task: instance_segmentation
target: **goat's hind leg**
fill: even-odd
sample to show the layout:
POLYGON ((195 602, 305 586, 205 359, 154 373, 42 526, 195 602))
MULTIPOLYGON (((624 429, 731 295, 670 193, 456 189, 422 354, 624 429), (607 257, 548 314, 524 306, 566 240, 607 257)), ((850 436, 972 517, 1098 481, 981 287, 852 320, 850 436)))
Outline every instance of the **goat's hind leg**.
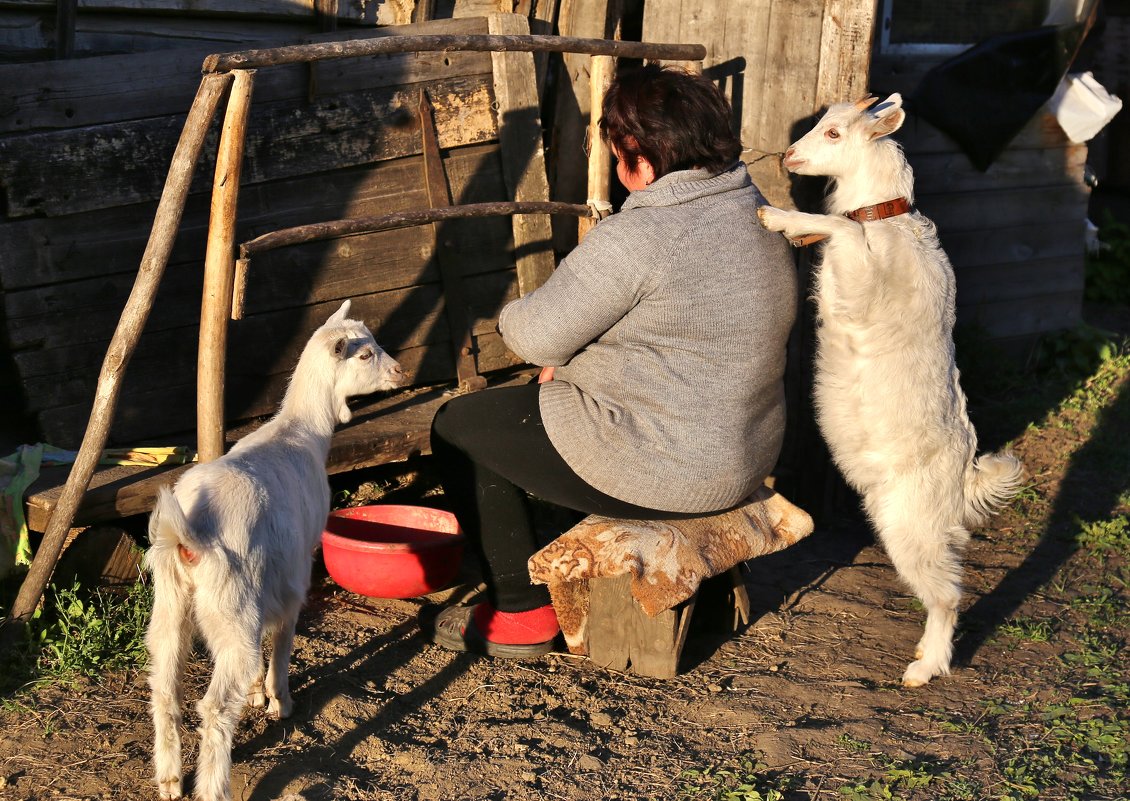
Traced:
POLYGON ((293 643, 297 619, 301 605, 296 603, 288 612, 286 619, 276 625, 272 633, 272 647, 266 681, 266 691, 268 699, 268 715, 276 719, 289 718, 293 709, 293 703, 289 690, 289 667, 293 649, 293 643))
POLYGON ((154 727, 154 757, 155 779, 161 799, 178 799, 182 797, 182 759, 180 730, 182 723, 182 677, 191 645, 193 625, 189 612, 190 598, 175 582, 175 578, 156 578, 155 583, 155 600, 146 639, 150 660, 151 709, 154 727))
POLYGON ((232 630, 213 632, 207 637, 215 662, 213 675, 206 694, 196 705, 200 719, 200 746, 194 783, 193 798, 197 801, 226 801, 230 799, 231 750, 234 736, 248 692, 262 667, 262 656, 257 633, 235 631, 240 628, 237 624, 232 630))
POLYGON ((914 662, 909 664, 902 678, 903 685, 909 687, 923 686, 935 676, 949 673, 953 650, 953 640, 961 594, 961 570, 959 550, 954 543, 962 539, 965 531, 915 532, 904 529, 900 531, 880 531, 881 538, 898 573, 926 608, 927 615, 924 634, 917 645, 914 662))

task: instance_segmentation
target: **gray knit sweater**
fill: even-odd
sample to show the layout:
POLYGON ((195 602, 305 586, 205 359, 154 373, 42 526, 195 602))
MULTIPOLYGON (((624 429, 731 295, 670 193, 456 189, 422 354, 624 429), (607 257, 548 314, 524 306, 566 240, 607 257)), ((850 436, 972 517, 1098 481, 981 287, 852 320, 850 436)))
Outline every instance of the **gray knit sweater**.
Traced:
POLYGON ((761 227, 754 210, 765 202, 741 163, 716 177, 703 170, 677 171, 630 195, 619 212, 597 225, 539 289, 503 308, 499 326, 507 346, 531 364, 557 366, 554 380, 541 386, 539 404, 549 439, 579 477, 608 495, 644 507, 677 512, 710 512, 731 506, 750 494, 770 473, 780 452, 785 421, 783 382, 786 341, 795 316, 797 275, 784 238, 761 227))

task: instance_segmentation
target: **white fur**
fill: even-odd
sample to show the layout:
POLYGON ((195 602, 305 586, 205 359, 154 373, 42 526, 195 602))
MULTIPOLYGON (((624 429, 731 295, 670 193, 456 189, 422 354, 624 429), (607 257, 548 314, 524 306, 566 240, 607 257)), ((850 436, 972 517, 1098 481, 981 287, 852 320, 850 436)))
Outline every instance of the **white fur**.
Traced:
POLYGON ((806 234, 827 235, 815 291, 818 315, 815 397, 820 426, 834 460, 850 484, 862 495, 864 507, 898 572, 928 610, 924 634, 902 680, 905 686, 918 686, 949 672, 957 610, 961 595, 961 551, 968 539, 968 528, 979 525, 1016 493, 1023 474, 1019 461, 1009 453, 976 456, 976 434, 970 422, 954 359, 955 283, 952 269, 931 221, 917 212, 861 224, 843 216, 847 211, 901 197, 913 202, 913 174, 898 145, 887 137, 901 126, 905 116, 896 93, 868 112, 862 103, 833 105, 812 131, 787 149, 783 164, 794 173, 830 176, 834 181, 823 216, 764 207, 758 212, 764 226, 793 238, 806 234))
POLYGON ((287 675, 297 617, 309 587, 312 557, 329 512, 330 492, 325 465, 335 424, 350 420, 347 398, 401 385, 405 380, 399 364, 380 349, 363 323, 347 319, 348 299, 312 336, 303 351, 277 416, 237 443, 225 457, 188 469, 172 491, 162 488, 149 521, 150 548, 145 561, 154 578, 155 602, 147 635, 154 726, 156 779, 162 800, 182 797, 181 722, 181 679, 194 632, 199 631, 215 663, 209 688, 198 705, 200 742, 193 794, 196 801, 229 800, 232 738, 246 699, 252 706, 263 706, 266 695, 269 716, 288 717, 292 709, 287 675), (273 651, 264 681, 261 645, 264 634, 271 633, 273 651))

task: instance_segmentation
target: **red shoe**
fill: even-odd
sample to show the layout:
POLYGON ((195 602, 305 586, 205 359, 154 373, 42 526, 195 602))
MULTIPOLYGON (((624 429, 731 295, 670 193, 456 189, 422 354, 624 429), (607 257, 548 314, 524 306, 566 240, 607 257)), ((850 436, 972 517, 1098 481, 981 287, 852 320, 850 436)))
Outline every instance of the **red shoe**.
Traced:
MULTIPOLYGON (((530 643, 517 642, 513 643, 493 641, 484 636, 476 622, 477 618, 505 616, 506 620, 489 628, 502 630, 499 639, 524 639, 532 633, 549 628, 546 624, 547 611, 552 614, 552 607, 545 607, 525 613, 498 613, 485 603, 472 606, 452 606, 441 611, 435 620, 432 642, 450 650, 483 654, 494 657, 514 659, 530 659, 542 656, 553 650, 556 631, 545 641, 530 643), (533 620, 534 626, 523 625, 522 616, 536 613, 533 620)), ((551 627, 556 628, 556 617, 551 627)))

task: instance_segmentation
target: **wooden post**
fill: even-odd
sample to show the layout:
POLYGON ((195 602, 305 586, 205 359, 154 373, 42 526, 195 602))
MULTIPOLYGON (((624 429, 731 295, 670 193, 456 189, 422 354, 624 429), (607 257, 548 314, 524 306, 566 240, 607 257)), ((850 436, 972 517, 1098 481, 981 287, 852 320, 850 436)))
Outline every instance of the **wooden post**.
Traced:
POLYGON ((96 467, 107 439, 121 387, 122 378, 152 308, 154 297, 170 255, 180 223, 194 170, 208 129, 223 95, 232 82, 231 75, 211 75, 203 77, 174 154, 151 232, 134 284, 107 351, 98 381, 89 424, 62 493, 48 522, 44 536, 0 634, 0 645, 6 646, 16 637, 37 606, 57 561, 79 505, 96 467))
POLYGON ((238 195, 248 114, 252 91, 254 71, 235 70, 217 155, 206 250, 199 337, 197 381, 197 430, 199 462, 215 460, 224 453, 224 392, 228 318, 232 314, 235 265, 235 230, 238 195))
MULTIPOLYGON (((614 71, 614 60, 612 56, 602 55, 595 55, 590 58, 590 111, 588 129, 589 148, 587 182, 588 201, 596 206, 610 201, 611 167, 611 155, 609 147, 600 134, 599 122, 604 98, 612 79, 614 71)), ((582 239, 599 220, 594 217, 578 219, 578 240, 582 239)))
MULTIPOLYGON (((497 108, 499 137, 505 186, 514 201, 549 200, 534 60, 530 52, 492 52, 493 86, 497 108)), ((516 214, 512 219, 518 291, 523 296, 544 283, 556 267, 552 244, 552 226, 548 217, 516 214)), ((498 35, 520 35, 528 32, 528 23, 524 18, 511 14, 497 14, 488 16, 488 31, 498 35)))

